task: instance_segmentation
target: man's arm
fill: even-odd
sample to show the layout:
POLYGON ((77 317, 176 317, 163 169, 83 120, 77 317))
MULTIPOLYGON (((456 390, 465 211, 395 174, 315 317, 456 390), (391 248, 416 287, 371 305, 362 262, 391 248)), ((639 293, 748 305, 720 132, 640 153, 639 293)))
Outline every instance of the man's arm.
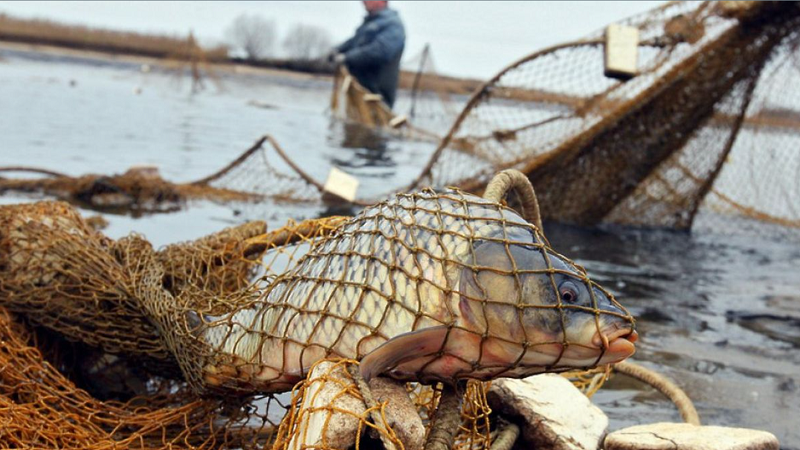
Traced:
POLYGON ((334 48, 339 52, 344 53, 351 49, 355 41, 356 35, 353 36, 341 44, 334 48))
POLYGON ((389 24, 377 33, 373 40, 368 44, 347 50, 339 50, 344 52, 346 56, 346 61, 349 65, 358 66, 381 64, 388 62, 393 58, 403 49, 405 38, 404 30, 401 24, 396 22, 389 24))

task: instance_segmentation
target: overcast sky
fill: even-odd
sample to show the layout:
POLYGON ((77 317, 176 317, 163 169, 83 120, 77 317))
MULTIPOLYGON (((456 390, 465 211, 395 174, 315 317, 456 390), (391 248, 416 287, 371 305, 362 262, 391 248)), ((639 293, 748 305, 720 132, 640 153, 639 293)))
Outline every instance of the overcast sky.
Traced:
MULTIPOLYGON (((417 55, 426 43, 430 43, 435 63, 440 73, 487 78, 514 60, 543 47, 582 37, 612 22, 652 8, 664 2, 475 2, 391 1, 390 5, 399 11, 406 27, 407 37, 405 58, 417 55)), ((191 28, 205 44, 224 41, 225 30, 237 15, 245 12, 259 14, 277 21, 280 33, 285 33, 295 22, 320 26, 328 30, 336 42, 346 39, 361 22, 364 12, 361 2, 254 2, 244 1, 210 2, 58 2, 0 2, 0 12, 22 17, 36 17, 107 28, 175 34, 186 34, 191 28)))

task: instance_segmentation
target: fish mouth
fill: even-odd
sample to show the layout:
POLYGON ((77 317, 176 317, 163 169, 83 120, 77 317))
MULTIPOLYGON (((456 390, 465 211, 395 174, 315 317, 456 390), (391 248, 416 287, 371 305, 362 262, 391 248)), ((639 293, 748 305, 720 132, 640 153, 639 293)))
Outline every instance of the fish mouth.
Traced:
POLYGON ((581 343, 573 342, 566 344, 555 342, 537 346, 533 349, 529 349, 524 359, 527 363, 532 365, 537 364, 557 368, 585 368, 621 362, 635 353, 635 343, 638 339, 638 334, 631 325, 615 324, 595 332, 590 342, 581 343), (555 361, 547 362, 548 357, 556 359, 555 361))
POLYGON ((638 341, 638 333, 631 327, 626 327, 620 328, 617 324, 610 330, 602 330, 593 336, 592 343, 596 349, 602 351, 601 364, 617 363, 633 355, 636 349, 634 343, 638 341))

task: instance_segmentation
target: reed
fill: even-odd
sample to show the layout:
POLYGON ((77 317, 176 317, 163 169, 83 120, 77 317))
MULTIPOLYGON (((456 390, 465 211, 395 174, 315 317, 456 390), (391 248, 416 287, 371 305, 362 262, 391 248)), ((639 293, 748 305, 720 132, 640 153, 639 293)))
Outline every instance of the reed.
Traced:
MULTIPOLYGON (((5 14, 0 14, 0 40, 55 46, 117 54, 127 54, 160 58, 173 58, 187 53, 187 38, 181 36, 159 35, 113 30, 61 23, 39 19, 25 19, 15 18, 5 14)), ((217 62, 227 60, 227 49, 224 45, 211 48, 202 48, 207 61, 217 62)), ((186 59, 191 59, 188 53, 186 59)))

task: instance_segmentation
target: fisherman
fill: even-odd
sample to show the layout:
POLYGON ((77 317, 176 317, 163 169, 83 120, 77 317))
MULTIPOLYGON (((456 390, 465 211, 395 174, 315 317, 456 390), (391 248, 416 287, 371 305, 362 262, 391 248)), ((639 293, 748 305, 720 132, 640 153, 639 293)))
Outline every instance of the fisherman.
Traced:
POLYGON ((396 10, 388 8, 388 1, 363 1, 367 14, 363 22, 358 28, 354 36, 332 50, 330 59, 339 64, 345 64, 350 73, 368 90, 381 95, 386 104, 391 108, 394 104, 399 75, 399 66, 405 43, 405 30, 396 10))

